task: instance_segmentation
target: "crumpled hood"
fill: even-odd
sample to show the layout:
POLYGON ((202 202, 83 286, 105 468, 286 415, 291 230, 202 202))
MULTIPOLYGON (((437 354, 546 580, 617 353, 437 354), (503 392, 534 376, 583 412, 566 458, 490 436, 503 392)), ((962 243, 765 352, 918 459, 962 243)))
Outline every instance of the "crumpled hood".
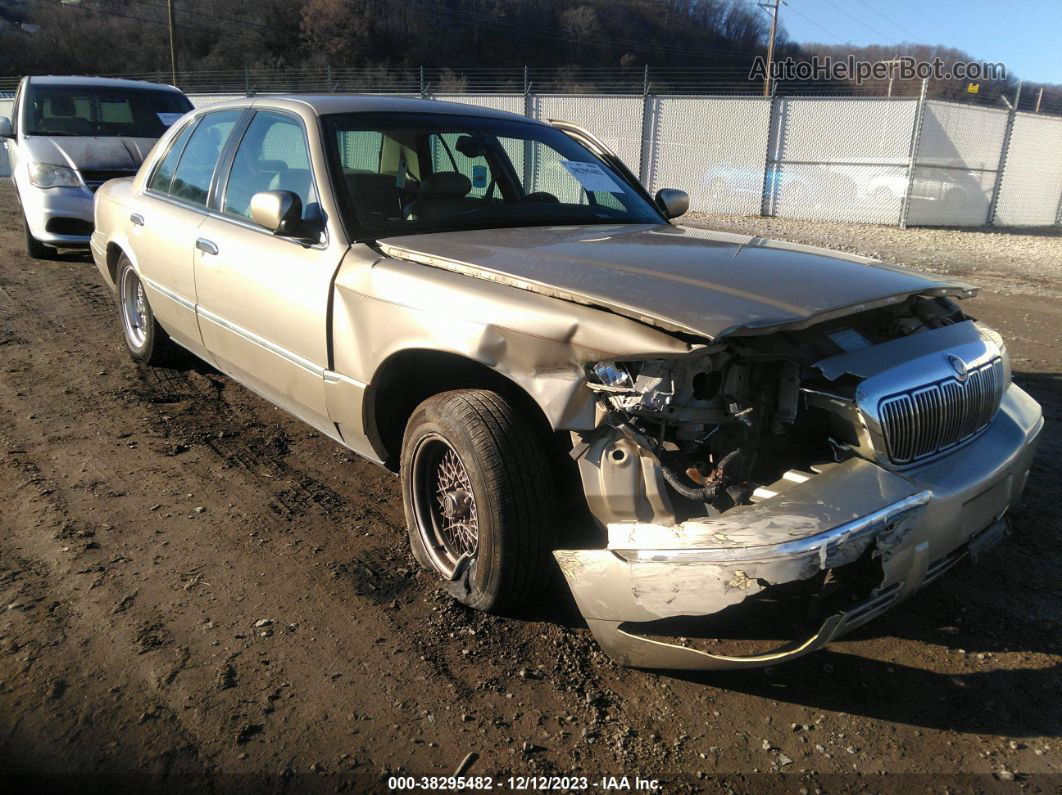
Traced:
POLYGON ((800 245, 702 229, 664 225, 540 227, 446 232, 385 238, 378 243, 387 256, 444 268, 567 300, 596 305, 670 331, 714 338, 736 333, 757 333, 782 327, 800 328, 836 316, 897 302, 913 294, 969 296, 977 291, 963 282, 945 281, 865 258, 800 245))
POLYGON ((155 138, 56 136, 35 135, 25 139, 36 162, 75 168, 79 170, 123 170, 136 171, 156 142, 155 138))

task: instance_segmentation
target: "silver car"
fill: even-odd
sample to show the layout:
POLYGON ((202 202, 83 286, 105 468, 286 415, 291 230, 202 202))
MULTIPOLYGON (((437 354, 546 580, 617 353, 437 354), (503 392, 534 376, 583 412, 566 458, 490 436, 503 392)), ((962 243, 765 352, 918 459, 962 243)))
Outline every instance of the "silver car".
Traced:
POLYGON ((976 292, 967 285, 836 252, 674 225, 688 201, 678 189, 649 194, 595 135, 568 122, 546 123, 483 108, 409 98, 323 96, 249 98, 199 109, 169 131, 134 178, 109 181, 97 193, 92 252, 104 280, 117 292, 121 327, 132 358, 153 366, 189 350, 345 446, 399 473, 413 553, 461 603, 504 612, 540 598, 558 566, 595 637, 623 665, 691 669, 766 665, 808 653, 895 605, 966 556, 977 558, 1008 532, 1006 516, 1025 484, 1043 422, 1040 406, 1012 382, 1007 347, 996 333, 970 319, 958 304, 976 292))
POLYGON ((0 117, 0 137, 6 145, 12 178, 23 216, 27 254, 38 259, 54 256, 57 248, 86 248, 93 228, 93 192, 106 180, 134 175, 153 145, 169 126, 192 108, 190 101, 175 87, 121 79, 31 76, 22 79, 15 95, 11 119, 0 117))

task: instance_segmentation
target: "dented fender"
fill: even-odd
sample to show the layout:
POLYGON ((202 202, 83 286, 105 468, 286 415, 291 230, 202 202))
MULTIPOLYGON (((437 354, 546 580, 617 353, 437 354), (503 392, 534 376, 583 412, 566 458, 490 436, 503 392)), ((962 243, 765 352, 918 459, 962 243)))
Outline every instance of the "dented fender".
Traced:
MULTIPOLYGON (((335 278, 332 317, 334 370, 369 388, 387 359, 403 351, 416 350, 454 354, 479 362, 515 382, 538 404, 554 429, 592 429, 597 423, 594 395, 585 388, 585 364, 603 359, 648 351, 676 354, 689 353, 691 345, 659 330, 594 307, 569 304, 547 296, 526 293, 507 286, 400 259, 381 256, 367 246, 355 245, 349 250, 335 278)), ((371 436, 370 420, 364 416, 355 418, 371 436)))

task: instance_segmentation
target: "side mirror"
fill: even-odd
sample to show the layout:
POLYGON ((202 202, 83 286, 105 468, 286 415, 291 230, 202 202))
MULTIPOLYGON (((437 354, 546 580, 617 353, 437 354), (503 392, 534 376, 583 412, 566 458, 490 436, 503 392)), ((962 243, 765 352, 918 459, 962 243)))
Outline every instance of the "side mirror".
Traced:
POLYGON ((250 206, 251 216, 254 222, 276 235, 297 236, 303 231, 301 198, 292 191, 276 190, 256 193, 252 198, 250 206))
POLYGON ((688 211, 689 207, 689 195, 684 191, 676 189, 665 188, 659 190, 656 194, 655 199, 657 204, 665 216, 670 219, 680 217, 688 211))
POLYGON ((0 138, 14 138, 11 121, 8 117, 0 116, 0 138))

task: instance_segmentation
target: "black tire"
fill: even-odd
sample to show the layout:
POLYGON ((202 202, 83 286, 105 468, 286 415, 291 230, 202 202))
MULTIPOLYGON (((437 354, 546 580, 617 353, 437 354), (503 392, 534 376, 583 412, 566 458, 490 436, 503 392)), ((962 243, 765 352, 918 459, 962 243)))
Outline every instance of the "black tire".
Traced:
POLYGON ((180 354, 180 349, 171 339, 155 318, 137 272, 124 253, 118 263, 116 277, 119 318, 127 350, 133 360, 152 366, 162 366, 172 364, 180 354))
POLYGON ((55 259, 58 253, 56 248, 45 244, 38 240, 33 236, 27 221, 24 216, 23 220, 25 239, 26 252, 29 257, 36 259, 43 259, 48 260, 55 259))
POLYGON ((548 584, 553 571, 552 551, 557 524, 554 484, 542 444, 529 423, 499 394, 485 390, 463 390, 441 393, 426 400, 416 408, 407 423, 401 457, 402 492, 412 551, 421 564, 439 574, 447 583, 447 588, 461 603, 488 612, 505 613, 526 604, 548 584), (460 505, 465 498, 464 489, 440 487, 448 449, 455 454, 471 489, 471 508, 466 508, 466 523, 474 519, 476 540, 474 552, 462 560, 455 548, 440 540, 448 536, 442 525, 459 520, 444 515, 445 499, 460 505), (448 497, 438 500, 444 490, 448 497))

